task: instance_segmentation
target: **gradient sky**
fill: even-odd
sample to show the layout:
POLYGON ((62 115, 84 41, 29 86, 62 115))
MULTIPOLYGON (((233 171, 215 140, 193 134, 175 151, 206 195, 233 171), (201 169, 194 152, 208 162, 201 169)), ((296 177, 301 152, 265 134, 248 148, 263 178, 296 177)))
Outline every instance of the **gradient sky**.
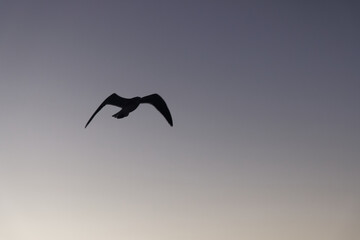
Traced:
POLYGON ((360 30, 360 6, 353 1, 145 1, 10 1, 0 0, 0 240, 182 240, 186 239, 207 240, 326 240, 357 239, 360 235, 360 30), (110 106, 99 113, 86 130, 84 125, 98 105, 113 91, 124 97, 142 96, 157 92, 165 99, 173 115, 174 127, 170 127, 162 116, 150 106, 141 106, 127 118, 118 121, 110 116, 118 110, 110 106))

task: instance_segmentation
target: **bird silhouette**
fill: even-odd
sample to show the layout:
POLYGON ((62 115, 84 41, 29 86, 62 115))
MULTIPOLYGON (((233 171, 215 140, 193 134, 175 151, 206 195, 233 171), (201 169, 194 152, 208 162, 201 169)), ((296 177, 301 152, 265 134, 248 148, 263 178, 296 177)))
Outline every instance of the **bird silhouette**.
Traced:
POLYGON ((116 106, 122 108, 121 110, 112 116, 115 118, 120 119, 128 116, 130 112, 133 112, 139 105, 143 103, 147 103, 153 105, 165 118, 170 125, 170 126, 174 126, 173 125, 172 117, 168 108, 165 102, 161 96, 157 94, 152 94, 147 96, 130 98, 131 99, 121 97, 115 93, 113 93, 103 101, 90 118, 85 126, 85 129, 95 116, 103 107, 107 105, 111 105, 116 106))

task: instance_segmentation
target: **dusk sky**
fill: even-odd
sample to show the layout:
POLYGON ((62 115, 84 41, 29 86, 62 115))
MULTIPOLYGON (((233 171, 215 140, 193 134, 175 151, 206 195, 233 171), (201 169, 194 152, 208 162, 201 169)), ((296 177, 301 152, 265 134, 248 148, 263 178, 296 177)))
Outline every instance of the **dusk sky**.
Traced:
POLYGON ((0 0, 0 240, 306 240, 354 240, 360 237, 360 6, 354 1, 239 1, 232 0, 204 1, 138 0, 120 1, 92 0, 32 1, 0 0), (126 118, 118 120, 110 116, 119 110, 113 106, 105 107, 85 130, 86 122, 101 102, 113 92, 127 98, 157 93, 164 98, 172 114, 175 125, 171 128, 161 114, 151 105, 142 105, 126 118))

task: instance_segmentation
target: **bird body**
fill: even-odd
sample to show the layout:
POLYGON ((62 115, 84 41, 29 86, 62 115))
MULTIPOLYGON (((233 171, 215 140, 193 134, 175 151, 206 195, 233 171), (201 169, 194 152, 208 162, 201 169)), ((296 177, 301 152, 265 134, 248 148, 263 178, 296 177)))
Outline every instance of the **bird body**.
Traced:
POLYGON ((85 126, 85 129, 95 116, 103 107, 107 105, 111 105, 116 106, 121 108, 121 110, 113 115, 111 115, 115 118, 120 119, 128 116, 132 112, 137 109, 139 105, 143 103, 147 103, 153 105, 165 118, 172 127, 173 125, 172 117, 169 110, 164 100, 157 94, 153 94, 143 97, 136 97, 128 99, 121 97, 114 93, 113 93, 103 101, 90 118, 85 126))
POLYGON ((141 102, 140 103, 141 98, 139 97, 134 97, 136 98, 129 99, 129 100, 122 108, 119 112, 113 115, 112 116, 118 119, 128 116, 130 113, 137 109, 141 102))

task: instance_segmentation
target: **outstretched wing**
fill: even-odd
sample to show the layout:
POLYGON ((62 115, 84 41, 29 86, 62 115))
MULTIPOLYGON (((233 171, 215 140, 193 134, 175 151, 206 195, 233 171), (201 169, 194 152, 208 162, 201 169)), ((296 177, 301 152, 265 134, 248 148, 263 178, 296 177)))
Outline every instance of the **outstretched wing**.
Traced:
POLYGON ((157 94, 152 94, 147 96, 146 96, 141 99, 141 103, 147 103, 153 105, 165 118, 170 125, 173 126, 172 116, 171 115, 166 103, 165 102, 162 97, 157 94))
POLYGON ((87 123, 85 127, 86 128, 90 122, 91 122, 94 117, 104 106, 108 105, 112 105, 120 107, 122 107, 127 103, 129 99, 123 98, 114 93, 112 94, 104 100, 101 104, 96 110, 90 118, 87 123))

